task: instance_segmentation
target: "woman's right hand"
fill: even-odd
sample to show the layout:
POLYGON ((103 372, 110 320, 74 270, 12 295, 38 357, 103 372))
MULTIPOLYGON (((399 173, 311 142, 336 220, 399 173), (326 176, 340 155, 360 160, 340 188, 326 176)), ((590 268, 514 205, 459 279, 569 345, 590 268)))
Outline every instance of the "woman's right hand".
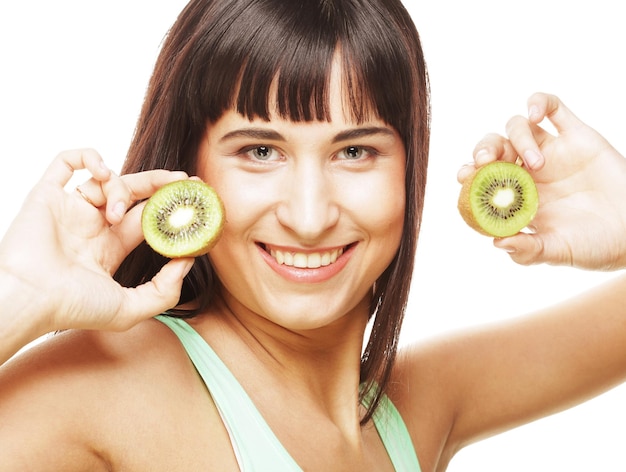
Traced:
POLYGON ((140 221, 142 204, 132 207, 134 202, 147 198, 158 188, 169 182, 188 178, 187 173, 156 170, 119 177, 106 168, 101 158, 95 151, 87 149, 61 153, 51 164, 29 195, 0 243, 0 287, 0 300, 2 304, 0 338, 10 337, 7 333, 8 326, 25 323, 40 335, 54 330, 74 328, 124 330, 175 305, 179 298, 183 278, 193 265, 193 259, 172 260, 150 281, 136 288, 123 288, 111 277, 123 260, 143 239, 140 221), (87 169, 93 177, 72 192, 64 189, 75 170, 87 169))

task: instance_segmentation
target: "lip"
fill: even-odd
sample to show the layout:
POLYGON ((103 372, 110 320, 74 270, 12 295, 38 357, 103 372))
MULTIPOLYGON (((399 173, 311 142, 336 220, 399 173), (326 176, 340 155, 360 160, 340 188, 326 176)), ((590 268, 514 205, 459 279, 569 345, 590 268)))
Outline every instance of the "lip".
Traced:
POLYGON ((308 255, 317 254, 322 254, 336 252, 337 254, 336 260, 325 265, 311 268, 298 267, 279 263, 268 251, 268 246, 262 243, 257 243, 257 246, 263 259, 270 267, 276 273, 287 280, 299 283, 322 283, 332 278, 343 270, 350 259, 357 244, 355 243, 342 247, 327 249, 321 249, 313 251, 305 251, 293 248, 271 247, 273 249, 285 253, 304 254, 308 255))

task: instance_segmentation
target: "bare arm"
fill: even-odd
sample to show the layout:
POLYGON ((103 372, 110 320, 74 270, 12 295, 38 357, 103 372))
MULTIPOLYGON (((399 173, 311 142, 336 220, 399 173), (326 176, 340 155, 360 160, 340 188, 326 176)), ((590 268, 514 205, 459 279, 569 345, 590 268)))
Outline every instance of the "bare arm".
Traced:
POLYGON ((462 448, 474 442, 571 407, 603 392, 626 380, 626 275, 620 275, 610 282, 570 300, 533 314, 435 339, 428 343, 418 343, 405 349, 399 357, 395 372, 396 385, 394 400, 409 424, 425 470, 444 470, 449 460, 462 448))
POLYGON ((626 276, 622 276, 609 283, 569 301, 538 313, 470 334, 460 339, 455 361, 459 369, 456 373, 458 385, 463 387, 454 393, 457 407, 455 424, 449 441, 459 447, 484 437, 575 405, 626 380, 626 362, 624 358, 626 342, 626 276))
POLYGON ((37 308, 33 305, 33 301, 37 295, 36 291, 25 286, 22 282, 8 273, 0 272, 0 298, 3 307, 0 311, 0 365, 25 346, 47 332, 45 326, 40 326, 34 321, 33 312, 37 313, 37 308), (31 323, 24 323, 24 319, 33 320, 31 323))
MULTIPOLYGON (((406 387, 399 390, 398 403, 412 419, 417 436, 421 435, 419 421, 427 412, 440 436, 438 458, 430 463, 444 463, 467 444, 577 404, 626 380, 626 275, 619 275, 610 282, 575 298, 533 314, 410 348, 400 357, 395 375, 406 387)), ((490 135, 476 148, 477 166, 495 159, 512 160, 523 154, 540 191, 540 206, 533 232, 495 240, 495 245, 509 250, 513 259, 522 264, 544 263, 570 265, 592 269, 620 269, 626 267, 626 163, 623 157, 598 134, 575 117, 556 97, 540 94, 530 98, 531 120, 516 117, 508 123, 508 139, 490 135), (558 129, 558 136, 551 136, 537 125, 546 116, 558 129)), ((462 170, 460 180, 467 174, 462 170)))

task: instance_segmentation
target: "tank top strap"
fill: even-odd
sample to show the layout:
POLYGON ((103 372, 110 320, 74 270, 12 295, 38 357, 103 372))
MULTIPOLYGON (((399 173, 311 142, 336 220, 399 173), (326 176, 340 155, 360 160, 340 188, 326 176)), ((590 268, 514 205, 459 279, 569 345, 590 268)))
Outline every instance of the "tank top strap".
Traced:
POLYGON ((246 472, 264 472, 268 471, 287 472, 302 470, 289 454, 270 428, 241 385, 205 340, 187 323, 182 319, 165 316, 156 316, 157 319, 165 324, 177 335, 196 369, 206 385, 227 430, 241 471, 246 472))
MULTIPOLYGON (((155 318, 168 326, 178 337, 189 357, 205 384, 227 429, 241 472, 294 472, 302 470, 275 435, 239 382, 207 342, 187 323, 183 319, 162 315, 155 318)), ((399 413, 387 396, 383 397, 372 418, 378 433, 397 472, 420 472, 420 466, 407 429, 399 413)), ((368 397, 363 402, 367 408, 368 397)))
MULTIPOLYGON (((378 433, 397 472, 420 472, 421 470, 418 458, 411 438, 405 423, 396 407, 387 395, 383 395, 377 408, 374 413, 372 418, 378 433)), ((367 408, 375 391, 371 389, 369 393, 363 400, 363 405, 367 408)))

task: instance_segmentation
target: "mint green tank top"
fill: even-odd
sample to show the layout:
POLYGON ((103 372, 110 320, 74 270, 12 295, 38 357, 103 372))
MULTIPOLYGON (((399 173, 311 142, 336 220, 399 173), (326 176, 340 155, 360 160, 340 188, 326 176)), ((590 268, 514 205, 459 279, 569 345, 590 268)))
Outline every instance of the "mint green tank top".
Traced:
MULTIPOLYGON (((156 318, 170 328, 178 337, 199 374, 202 378, 220 414, 228 432, 241 472, 294 472, 302 470, 280 442, 263 418, 241 385, 205 340, 187 323, 181 319, 161 315, 156 318)), ((381 439, 397 472, 420 472, 420 466, 407 429, 398 411, 385 395, 373 416, 374 424, 381 439)))

